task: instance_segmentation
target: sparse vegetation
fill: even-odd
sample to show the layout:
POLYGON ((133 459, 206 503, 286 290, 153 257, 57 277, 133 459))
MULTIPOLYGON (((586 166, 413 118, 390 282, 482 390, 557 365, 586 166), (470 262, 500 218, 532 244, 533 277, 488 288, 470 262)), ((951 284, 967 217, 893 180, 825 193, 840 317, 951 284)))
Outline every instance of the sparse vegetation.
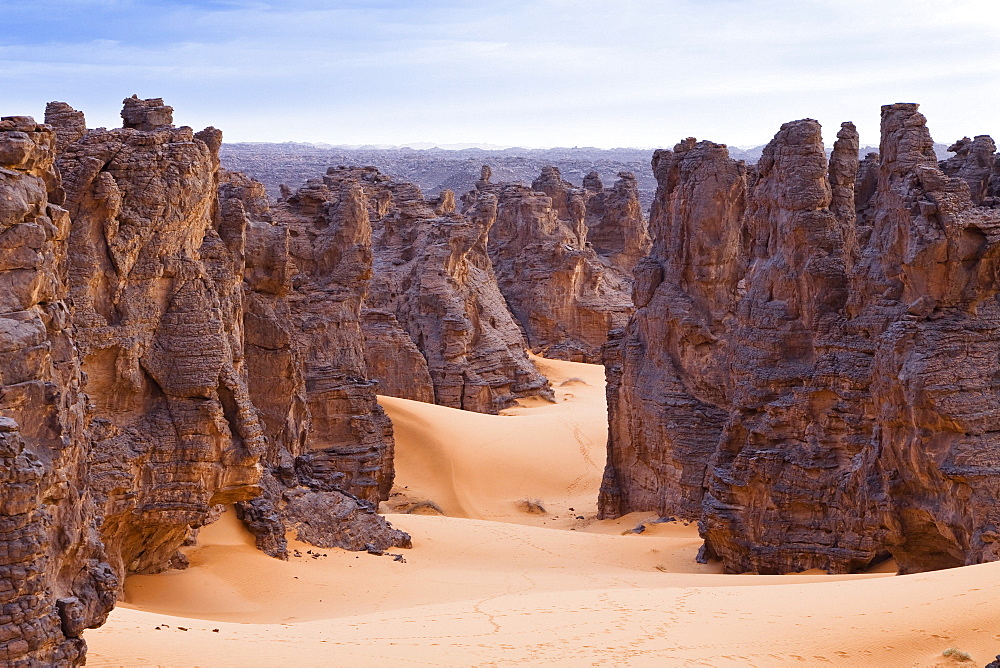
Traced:
POLYGON ((954 647, 943 650, 942 655, 958 662, 972 662, 973 660, 971 656, 968 652, 962 651, 954 647))
POLYGON ((407 514, 426 514, 435 513, 441 515, 445 514, 438 504, 430 500, 423 500, 412 503, 403 511, 407 514))
POLYGON ((520 510, 528 514, 535 514, 539 515, 548 514, 541 500, 537 499, 530 499, 526 498, 521 500, 517 504, 520 510))

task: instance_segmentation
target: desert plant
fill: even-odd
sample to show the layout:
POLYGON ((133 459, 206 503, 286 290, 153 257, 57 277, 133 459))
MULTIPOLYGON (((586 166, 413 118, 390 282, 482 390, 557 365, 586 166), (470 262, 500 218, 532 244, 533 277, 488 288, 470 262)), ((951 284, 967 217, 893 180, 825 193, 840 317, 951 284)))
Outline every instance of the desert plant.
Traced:
POLYGON ((540 499, 530 499, 526 498, 519 501, 517 505, 523 511, 529 514, 548 514, 540 499))
POLYGON ((955 647, 951 647, 943 651, 942 654, 944 656, 960 662, 970 662, 973 660, 970 654, 955 647))
POLYGON ((441 515, 445 514, 438 504, 430 500, 423 500, 411 504, 405 511, 406 514, 414 514, 422 510, 429 510, 441 515))

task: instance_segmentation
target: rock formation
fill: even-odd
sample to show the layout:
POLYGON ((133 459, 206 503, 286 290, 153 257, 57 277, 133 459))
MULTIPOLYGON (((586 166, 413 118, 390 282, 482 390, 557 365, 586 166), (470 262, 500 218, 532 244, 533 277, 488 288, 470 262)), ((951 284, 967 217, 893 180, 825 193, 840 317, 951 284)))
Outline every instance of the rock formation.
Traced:
POLYGON ((53 167, 56 145, 55 132, 27 117, 0 118, 0 308, 0 494, 0 664, 12 667, 74 665, 82 662, 86 646, 80 632, 103 623, 116 598, 119 582, 107 562, 97 531, 98 513, 87 485, 86 399, 80 392, 82 377, 72 339, 66 279, 69 226, 58 175, 53 167))
MULTIPOLYGON (((527 356, 524 340, 501 295, 486 250, 486 241, 496 217, 496 197, 485 192, 465 214, 456 213, 454 195, 449 191, 428 202, 414 185, 392 181, 373 168, 331 168, 323 178, 323 188, 362 188, 374 226, 374 273, 365 316, 366 353, 373 376, 383 383, 380 391, 396 396, 432 401, 441 405, 492 414, 512 405, 516 399, 531 396, 553 397, 547 382, 527 356)), ((309 182, 305 188, 321 188, 319 182, 309 182)))
POLYGON ((305 197, 272 215, 262 185, 219 169, 220 131, 173 127, 170 106, 136 97, 125 100, 124 129, 87 131, 82 115, 64 103, 49 103, 44 126, 24 116, 0 120, 0 329, 0 468, 0 660, 8 666, 77 665, 84 660, 83 630, 101 624, 115 602, 126 574, 155 572, 187 563, 178 549, 220 512, 221 504, 235 503, 264 550, 281 557, 288 528, 315 545, 359 549, 409 545, 409 536, 390 527, 373 510, 392 484, 392 431, 365 375, 359 315, 372 264, 368 211, 359 187, 345 187, 321 202, 305 197))
POLYGON ((167 568, 191 529, 204 524, 213 505, 248 499, 257 494, 264 438, 255 407, 250 403, 242 351, 240 234, 233 236, 217 227, 216 212, 219 132, 212 127, 196 134, 189 127, 173 128, 160 100, 149 102, 152 121, 142 120, 143 100, 127 99, 123 116, 130 125, 155 129, 92 130, 65 148, 58 158, 72 224, 69 275, 75 339, 94 416, 90 426, 90 487, 102 509, 102 536, 116 572, 153 572, 167 568))
POLYGON ((426 359, 398 320, 393 312, 367 308, 362 311, 362 325, 365 341, 365 356, 369 377, 377 379, 379 384, 377 390, 379 394, 435 404, 434 386, 426 359))
POLYGON ((264 494, 238 507, 262 550, 274 556, 286 556, 284 531, 295 530, 301 539, 320 546, 356 549, 409 546, 409 536, 388 526, 373 510, 388 496, 393 477, 393 440, 391 423, 375 399, 375 384, 367 374, 360 320, 361 305, 371 276, 371 232, 366 201, 357 184, 311 184, 269 212, 263 186, 241 175, 229 175, 220 192, 224 210, 247 221, 247 272, 244 279, 249 305, 245 315, 248 363, 252 369, 250 398, 262 411, 269 444, 265 457, 264 494))
MULTIPOLYGON (((631 263, 645 245, 645 225, 634 196, 634 183, 625 176, 609 192, 575 188, 563 180, 555 167, 546 167, 530 188, 507 184, 492 185, 484 178, 477 185, 477 194, 494 194, 498 199, 497 220, 490 233, 489 250, 501 292, 524 331, 531 349, 544 356, 574 361, 599 362, 601 349, 609 330, 623 326, 631 313, 631 263), (588 242, 589 229, 597 229, 604 258, 588 242), (592 227, 588 228, 588 202, 593 199, 598 206, 590 216, 592 227)), ((592 189, 598 186, 593 177, 587 181, 592 189)), ((471 194, 465 198, 470 205, 477 198, 471 194)))
POLYGON ((598 174, 592 171, 584 180, 584 187, 588 192, 586 212, 587 240, 596 252, 616 269, 631 277, 638 262, 649 253, 651 246, 647 223, 641 208, 636 177, 632 172, 619 172, 618 179, 612 188, 604 189, 598 174))
POLYGON ((859 167, 857 132, 845 123, 827 163, 817 122, 808 120, 785 124, 752 170, 729 158, 723 145, 688 140, 654 155, 653 166, 660 184, 651 215, 654 249, 636 270, 634 318, 605 346, 610 417, 609 459, 600 499, 602 517, 649 509, 699 520, 706 557, 721 557, 728 571, 771 573, 817 568, 841 572, 856 570, 891 555, 903 573, 997 559, 997 516, 1000 413, 985 399, 996 390, 996 260, 1000 212, 972 205, 967 179, 982 180, 955 163, 952 179, 938 168, 932 140, 915 104, 884 106, 880 157, 869 156, 859 167))
POLYGON ((946 175, 963 179, 969 185, 971 200, 977 206, 993 206, 1000 205, 1000 157, 996 152, 996 146, 992 138, 986 135, 980 135, 971 140, 965 136, 947 149, 956 154, 938 164, 946 175))

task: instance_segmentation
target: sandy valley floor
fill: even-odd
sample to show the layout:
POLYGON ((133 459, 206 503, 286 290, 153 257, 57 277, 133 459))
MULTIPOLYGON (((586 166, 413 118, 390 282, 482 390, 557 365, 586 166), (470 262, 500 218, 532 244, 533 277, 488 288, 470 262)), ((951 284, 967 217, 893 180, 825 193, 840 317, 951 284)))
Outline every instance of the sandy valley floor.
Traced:
POLYGON ((396 427, 398 488, 383 508, 392 523, 412 534, 414 549, 397 551, 406 560, 293 544, 302 554, 283 563, 254 550, 251 537, 229 513, 202 531, 199 544, 188 550, 189 570, 129 578, 125 600, 102 629, 87 632, 90 666, 490 666, 525 665, 730 666, 807 665, 876 666, 983 666, 1000 651, 1000 563, 901 577, 885 573, 838 577, 816 573, 779 576, 726 576, 717 566, 693 561, 700 542, 694 525, 652 522, 655 514, 634 514, 613 522, 596 520, 596 498, 604 461, 606 426, 603 367, 538 359, 557 391, 557 404, 533 404, 492 417, 393 398, 381 398, 396 427), (970 654, 973 662, 959 660, 952 648, 970 654), (642 534, 622 533, 641 524, 647 528, 642 534))

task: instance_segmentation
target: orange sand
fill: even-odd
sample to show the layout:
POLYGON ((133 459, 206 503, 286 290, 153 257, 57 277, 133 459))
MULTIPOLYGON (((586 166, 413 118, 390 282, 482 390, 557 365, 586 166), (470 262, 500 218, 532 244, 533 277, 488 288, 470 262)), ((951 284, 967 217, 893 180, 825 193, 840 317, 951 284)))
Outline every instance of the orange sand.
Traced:
POLYGON ((390 521, 413 534, 414 549, 397 551, 405 560, 292 544, 304 554, 281 563, 253 549, 251 537, 230 514, 203 530, 198 545, 187 550, 191 569, 128 579, 125 600, 103 628, 88 632, 89 666, 471 666, 537 665, 724 666, 768 665, 916 666, 983 665, 1000 652, 1000 563, 901 577, 880 573, 860 575, 725 576, 716 564, 700 565, 692 559, 700 543, 695 527, 678 523, 650 524, 653 514, 634 514, 612 522, 595 520, 597 490, 603 468, 606 426, 602 367, 535 359, 556 388, 557 402, 513 409, 500 416, 486 416, 393 398, 380 399, 395 424, 397 443, 397 489, 385 505, 390 521), (952 646, 971 655, 975 663, 959 662, 941 654, 952 646), (622 533, 641 523, 647 527, 641 535, 622 533))

